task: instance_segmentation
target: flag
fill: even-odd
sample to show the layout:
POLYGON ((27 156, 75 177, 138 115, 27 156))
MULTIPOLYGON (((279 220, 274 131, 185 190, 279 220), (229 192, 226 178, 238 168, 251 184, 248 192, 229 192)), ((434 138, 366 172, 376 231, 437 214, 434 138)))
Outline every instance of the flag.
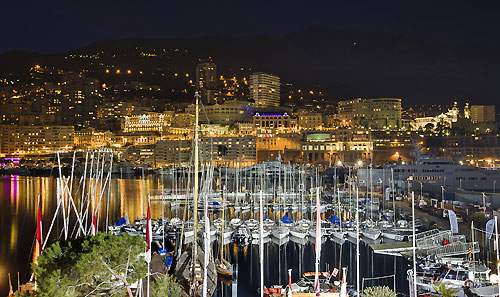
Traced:
POLYGON ((152 233, 152 229, 151 218, 150 205, 149 198, 148 200, 147 218, 146 231, 146 237, 145 239, 147 244, 146 255, 146 262, 150 263, 151 261, 151 253, 152 233))
POLYGON ((456 215, 453 210, 448 210, 448 214, 450 223, 450 227, 453 235, 458 233, 458 224, 456 215))
POLYGON ((38 247, 38 252, 41 253, 43 249, 42 234, 42 217, 41 213, 40 200, 38 203, 37 228, 36 233, 36 240, 38 247))
POLYGON ((495 223, 495 219, 490 219, 486 224, 486 234, 487 240, 490 240, 494 232, 495 223))
POLYGON ((289 285, 288 283, 289 288, 288 292, 288 296, 292 296, 292 280, 291 273, 292 269, 288 269, 288 279, 289 285))
POLYGON ((339 269, 335 268, 334 268, 332 272, 332 276, 335 277, 336 277, 339 271, 339 269))
POLYGON ((97 232, 97 226, 96 217, 94 212, 92 212, 92 219, 91 230, 91 234, 92 236, 96 236, 97 232))

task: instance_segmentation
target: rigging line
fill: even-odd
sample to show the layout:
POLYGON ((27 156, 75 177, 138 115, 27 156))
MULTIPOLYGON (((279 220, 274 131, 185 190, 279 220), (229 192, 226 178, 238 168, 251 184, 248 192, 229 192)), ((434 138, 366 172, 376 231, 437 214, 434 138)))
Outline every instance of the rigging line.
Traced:
MULTIPOLYGON (((484 233, 488 233, 486 231, 478 228, 475 228, 474 226, 473 230, 478 231, 484 233)), ((493 234, 494 234, 494 231, 490 232, 493 234)))
POLYGON ((376 277, 364 277, 363 280, 375 280, 382 279, 391 278, 396 276, 395 274, 391 274, 391 275, 376 277))

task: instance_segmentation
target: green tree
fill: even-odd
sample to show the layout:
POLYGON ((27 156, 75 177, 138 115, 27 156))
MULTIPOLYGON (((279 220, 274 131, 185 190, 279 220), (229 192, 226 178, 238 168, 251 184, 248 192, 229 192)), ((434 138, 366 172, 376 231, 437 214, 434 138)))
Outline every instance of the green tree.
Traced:
POLYGON ((376 286, 372 287, 369 287, 363 290, 362 295, 364 297, 397 297, 397 294, 387 286, 376 286))
POLYGON ((175 297, 182 296, 186 295, 182 287, 173 276, 168 275, 164 275, 157 279, 151 284, 152 292, 152 296, 156 296, 175 297))
POLYGON ((456 294, 460 291, 457 289, 452 288, 454 287, 445 287, 447 286, 443 283, 441 282, 433 286, 433 289, 437 292, 439 296, 444 297, 451 297, 456 296, 456 294))
POLYGON ((95 296, 99 295, 132 296, 131 285, 140 279, 145 277, 147 269, 144 259, 141 255, 144 251, 145 243, 142 237, 125 235, 121 236, 116 236, 100 232, 97 236, 88 236, 73 240, 56 242, 46 249, 38 259, 38 263, 33 266, 37 279, 39 296, 95 296))

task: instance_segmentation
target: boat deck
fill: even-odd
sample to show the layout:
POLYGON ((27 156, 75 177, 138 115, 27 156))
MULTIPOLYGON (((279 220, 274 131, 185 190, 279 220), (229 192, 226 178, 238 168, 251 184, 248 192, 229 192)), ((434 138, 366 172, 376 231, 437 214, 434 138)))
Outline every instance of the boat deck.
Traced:
POLYGON ((374 252, 374 253, 395 256, 401 256, 402 254, 403 253, 412 251, 412 242, 393 242, 389 243, 375 244, 370 245, 370 246, 374 252))

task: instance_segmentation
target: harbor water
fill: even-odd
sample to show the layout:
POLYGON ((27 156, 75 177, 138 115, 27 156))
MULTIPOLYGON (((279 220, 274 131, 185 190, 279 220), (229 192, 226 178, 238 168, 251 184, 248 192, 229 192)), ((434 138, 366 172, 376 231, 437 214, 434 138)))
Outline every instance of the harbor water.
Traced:
MULTIPOLYGON (((44 232, 48 231, 57 206, 57 193, 62 190, 56 177, 0 176, 0 296, 6 296, 9 290, 8 275, 10 272, 14 291, 17 287, 18 275, 20 284, 28 281, 31 274, 30 268, 35 240, 37 203, 37 198, 40 194, 44 232)), ((173 183, 167 178, 162 179, 156 176, 149 176, 143 179, 137 178, 112 178, 109 190, 103 191, 101 195, 106 198, 100 206, 99 224, 100 230, 104 230, 106 223, 111 224, 128 214, 131 222, 146 215, 148 195, 158 195, 163 187, 167 188, 173 183)), ((301 242, 292 238, 287 242, 279 245, 270 241, 264 245, 264 285, 286 284, 288 280, 288 269, 292 269, 292 281, 297 281, 302 273, 314 271, 315 250, 313 241, 301 242)), ((215 296, 257 296, 257 290, 260 284, 260 270, 258 245, 251 244, 246 247, 238 247, 232 243, 225 246, 225 250, 237 270, 237 280, 232 284, 220 283, 215 296)), ((408 293, 408 283, 406 279, 406 272, 410 267, 410 262, 403 258, 374 254, 367 243, 361 242, 360 279, 389 276, 376 281, 368 280, 363 281, 365 286, 378 285, 387 285, 392 288, 396 285, 396 290, 402 294, 408 293)), ((343 243, 327 240, 323 243, 320 267, 322 271, 330 270, 341 265, 348 268, 348 284, 354 286, 356 281, 356 244, 347 240, 343 243)), ((58 238, 64 238, 62 218, 58 218, 55 222, 49 242, 58 238)), ((162 218, 162 201, 151 200, 152 218, 162 218)), ((76 177, 72 190, 74 200, 80 199, 79 183, 76 177)), ((173 214, 170 210, 164 208, 164 215, 169 216, 173 214)), ((74 224, 71 223, 68 238, 74 231, 74 224)))

